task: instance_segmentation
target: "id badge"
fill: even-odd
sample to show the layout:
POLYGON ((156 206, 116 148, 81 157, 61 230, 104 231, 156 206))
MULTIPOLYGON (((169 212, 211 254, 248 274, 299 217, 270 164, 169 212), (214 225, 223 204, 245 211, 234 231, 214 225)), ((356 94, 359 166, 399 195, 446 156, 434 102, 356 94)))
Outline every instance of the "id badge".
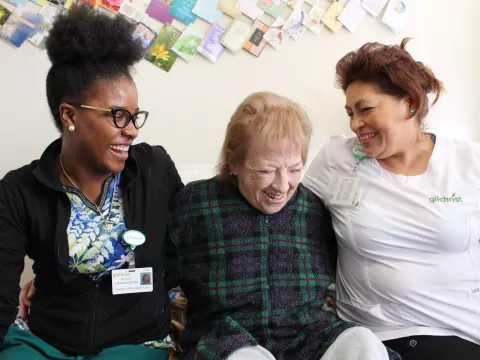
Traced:
POLYGON ((355 177, 341 177, 337 183, 334 189, 333 193, 333 197, 330 203, 334 205, 353 206, 357 206, 363 194, 364 190, 360 183, 360 179, 355 177))
POLYGON ((138 293, 149 292, 153 292, 153 272, 151 266, 146 268, 125 269, 113 270, 112 273, 112 294, 114 295, 138 293))

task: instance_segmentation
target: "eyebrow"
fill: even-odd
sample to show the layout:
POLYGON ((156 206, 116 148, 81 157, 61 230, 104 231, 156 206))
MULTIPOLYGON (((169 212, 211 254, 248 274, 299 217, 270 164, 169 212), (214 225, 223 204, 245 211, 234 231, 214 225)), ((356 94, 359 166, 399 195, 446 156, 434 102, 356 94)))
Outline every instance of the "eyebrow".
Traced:
MULTIPOLYGON (((358 100, 355 104, 355 106, 357 109, 360 108, 360 107, 363 102, 367 102, 367 100, 363 99, 358 100)), ((345 109, 348 110, 352 110, 351 106, 345 105, 345 109)))
MULTIPOLYGON (((126 107, 113 105, 112 108, 115 109, 120 109, 129 111, 128 110, 126 107)), ((138 112, 140 109, 141 108, 137 107, 135 108, 135 112, 138 112)))

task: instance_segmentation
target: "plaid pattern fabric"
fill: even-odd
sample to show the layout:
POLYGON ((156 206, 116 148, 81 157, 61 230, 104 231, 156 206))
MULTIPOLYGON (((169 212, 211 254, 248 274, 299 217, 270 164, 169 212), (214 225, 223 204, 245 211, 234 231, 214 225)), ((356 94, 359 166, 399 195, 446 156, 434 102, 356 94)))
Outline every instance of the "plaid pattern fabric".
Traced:
POLYGON ((342 331, 356 325, 341 321, 337 316, 322 309, 328 285, 334 282, 335 240, 328 213, 318 198, 301 184, 292 198, 280 212, 272 215, 263 214, 249 204, 242 196, 233 182, 221 182, 214 178, 189 184, 175 197, 169 221, 169 234, 171 241, 167 242, 167 277, 179 284, 189 299, 187 327, 182 344, 188 359, 224 359, 235 350, 247 346, 261 345, 270 351, 278 360, 289 359, 319 359, 342 331))

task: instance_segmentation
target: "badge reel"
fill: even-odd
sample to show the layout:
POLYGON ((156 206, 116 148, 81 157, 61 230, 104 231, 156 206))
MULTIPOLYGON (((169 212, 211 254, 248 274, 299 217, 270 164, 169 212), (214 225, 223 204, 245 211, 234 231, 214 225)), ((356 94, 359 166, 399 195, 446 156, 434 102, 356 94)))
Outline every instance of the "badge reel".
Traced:
POLYGON ((135 267, 135 248, 140 245, 144 244, 145 240, 146 239, 144 234, 139 231, 135 230, 129 230, 124 233, 122 237, 125 242, 129 245, 132 251, 130 260, 129 261, 129 269, 134 269, 135 267))
MULTIPOLYGON (((333 193, 333 197, 331 201, 332 204, 346 206, 357 206, 364 192, 364 188, 361 184, 358 176, 354 177, 341 177, 337 183, 334 189, 333 193)), ((354 171, 357 172, 361 161, 368 158, 368 157, 362 145, 357 143, 352 150, 356 160, 354 171)))

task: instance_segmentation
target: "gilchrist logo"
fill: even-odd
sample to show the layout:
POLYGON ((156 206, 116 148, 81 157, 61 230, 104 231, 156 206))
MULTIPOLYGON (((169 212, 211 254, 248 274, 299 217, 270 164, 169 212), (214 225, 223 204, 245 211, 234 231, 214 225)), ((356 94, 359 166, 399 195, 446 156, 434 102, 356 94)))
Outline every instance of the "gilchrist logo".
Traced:
POLYGON ((438 196, 430 197, 429 199, 430 203, 435 203, 439 202, 444 203, 461 203, 463 202, 462 198, 455 193, 453 193, 451 197, 445 196, 438 196))

